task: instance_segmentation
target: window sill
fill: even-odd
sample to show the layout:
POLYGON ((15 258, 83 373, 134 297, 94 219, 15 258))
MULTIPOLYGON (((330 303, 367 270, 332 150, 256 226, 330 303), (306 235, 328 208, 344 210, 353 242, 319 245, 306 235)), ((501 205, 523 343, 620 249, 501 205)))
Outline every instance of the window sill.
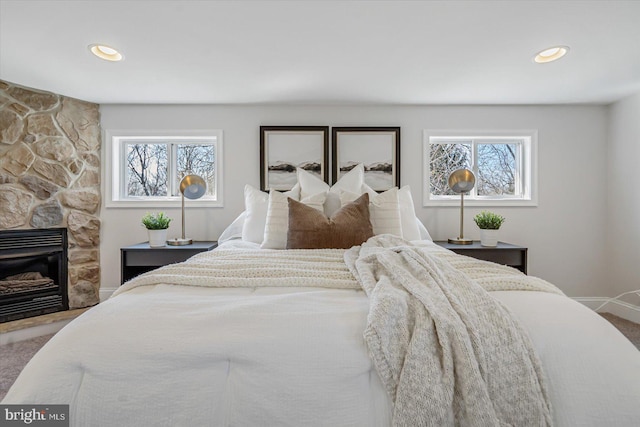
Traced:
MULTIPOLYGON (((537 200, 527 199, 511 199, 489 200, 472 200, 464 198, 464 207, 534 207, 538 206, 537 200)), ((460 207, 460 197, 455 199, 439 200, 427 200, 423 201, 423 207, 460 207)))
MULTIPOLYGON (((109 200, 105 201, 105 208, 109 209, 114 208, 136 208, 140 209, 155 208, 181 208, 181 201, 180 197, 175 199, 165 200, 109 200)), ((212 207, 222 207, 224 206, 222 201, 210 200, 185 200, 185 208, 212 207)))

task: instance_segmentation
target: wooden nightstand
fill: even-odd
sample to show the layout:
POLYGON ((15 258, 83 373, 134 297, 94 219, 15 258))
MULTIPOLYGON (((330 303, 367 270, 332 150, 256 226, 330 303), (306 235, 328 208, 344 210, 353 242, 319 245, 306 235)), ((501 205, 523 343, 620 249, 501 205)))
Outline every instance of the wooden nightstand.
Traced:
POLYGON ((513 267, 527 274, 527 254, 528 248, 502 242, 498 242, 497 247, 487 247, 481 246, 479 241, 475 241, 469 245, 461 245, 451 244, 446 241, 433 241, 438 245, 459 254, 464 255, 478 259, 489 261, 513 267))
POLYGON ((191 245, 175 246, 168 245, 164 247, 157 247, 151 248, 147 242, 121 248, 121 284, 140 274, 165 265, 184 261, 195 254, 211 250, 217 247, 217 241, 194 241, 191 245))

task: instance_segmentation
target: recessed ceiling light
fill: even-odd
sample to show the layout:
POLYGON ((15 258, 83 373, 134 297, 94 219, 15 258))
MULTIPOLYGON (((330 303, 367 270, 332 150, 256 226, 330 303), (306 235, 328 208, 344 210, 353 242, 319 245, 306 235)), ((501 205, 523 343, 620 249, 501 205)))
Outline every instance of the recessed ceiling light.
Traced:
POLYGON ((569 50, 569 46, 553 46, 555 47, 548 48, 540 52, 533 58, 536 63, 546 63, 554 61, 559 59, 566 55, 569 50))
POLYGON ((101 44, 93 44, 89 46, 90 51, 96 56, 102 59, 109 61, 120 61, 124 58, 122 54, 115 49, 109 46, 101 44))

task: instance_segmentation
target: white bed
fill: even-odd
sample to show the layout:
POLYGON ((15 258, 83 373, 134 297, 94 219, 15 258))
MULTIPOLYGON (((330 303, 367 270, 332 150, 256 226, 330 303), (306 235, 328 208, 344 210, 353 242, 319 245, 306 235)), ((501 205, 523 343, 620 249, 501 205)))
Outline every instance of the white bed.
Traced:
MULTIPOLYGON (((244 288, 235 283, 225 288, 161 284, 136 286, 93 308, 64 328, 35 356, 12 387, 3 403, 70 403, 72 425, 81 426, 320 425, 391 426, 392 404, 370 359, 362 336, 370 304, 363 290, 342 289, 339 280, 335 288, 314 287, 311 282, 302 287, 261 286, 244 288)), ((635 426, 640 418, 640 352, 610 324, 586 308, 561 294, 527 291, 497 291, 490 294, 507 306, 528 332, 546 373, 555 426, 635 426)), ((221 246, 220 251, 239 247, 251 248, 257 245, 244 242, 230 242, 221 246)), ((418 244, 435 247, 433 243, 425 241, 418 244)))
MULTIPOLYGON (((184 263, 168 266, 137 278, 121 287, 112 298, 89 310, 54 336, 25 368, 2 403, 9 404, 70 404, 71 426, 348 426, 447 425, 435 420, 435 411, 462 412, 473 402, 453 395, 452 400, 457 409, 428 407, 419 423, 410 424, 397 417, 397 403, 388 391, 386 376, 380 376, 366 335, 377 300, 359 286, 344 250, 264 249, 266 240, 271 245, 283 245, 273 206, 265 206, 265 195, 250 189, 245 192, 246 211, 220 236, 224 241, 215 251, 199 254, 184 263)), ((432 243, 426 230, 415 219, 412 202, 406 212, 395 215, 395 221, 405 220, 399 232, 412 236, 391 251, 413 250, 454 272, 458 277, 483 287, 482 293, 507 315, 533 348, 532 360, 540 364, 542 389, 551 408, 551 418, 534 425, 578 426, 637 426, 640 421, 640 352, 607 321, 540 279, 525 276, 513 269, 457 255, 432 243)), ((417 383, 416 394, 429 397, 441 381, 417 383)), ((437 341, 444 341, 448 333, 437 321, 426 320, 437 341)), ((483 349, 487 355, 516 353, 516 348, 506 344, 483 349)), ((506 425, 471 417, 458 425, 506 425)), ((435 344, 432 363, 439 364, 441 342, 435 344)), ((494 308, 482 306, 469 308, 481 314, 494 308)), ((377 227, 389 227, 378 213, 377 227)), ((454 365, 453 370, 461 373, 466 366, 454 365)), ((520 392, 504 398, 518 400, 520 392)), ((515 420, 510 425, 533 425, 515 420)), ((486 366, 480 355, 477 366, 486 366)), ((510 381, 518 386, 518 375, 510 381)), ((442 378, 453 373, 443 370, 442 378)), ((293 197, 304 200, 304 193, 293 197)))

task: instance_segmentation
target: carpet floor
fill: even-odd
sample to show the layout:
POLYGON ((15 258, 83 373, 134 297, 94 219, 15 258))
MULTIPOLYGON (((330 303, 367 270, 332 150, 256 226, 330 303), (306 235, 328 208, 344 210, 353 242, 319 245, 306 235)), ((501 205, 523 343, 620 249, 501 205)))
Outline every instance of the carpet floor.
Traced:
POLYGON ((635 323, 625 319, 621 318, 610 313, 601 313, 601 316, 608 320, 611 323, 621 332, 640 350, 640 324, 635 323))
MULTIPOLYGON (((2 400, 24 367, 35 354, 53 335, 47 335, 0 346, 0 401, 2 400)), ((640 324, 637 324, 609 313, 602 313, 601 315, 616 327, 622 333, 640 350, 640 324)))
POLYGON ((44 344, 54 335, 52 334, 34 338, 0 346, 0 401, 2 400, 24 367, 44 344))

